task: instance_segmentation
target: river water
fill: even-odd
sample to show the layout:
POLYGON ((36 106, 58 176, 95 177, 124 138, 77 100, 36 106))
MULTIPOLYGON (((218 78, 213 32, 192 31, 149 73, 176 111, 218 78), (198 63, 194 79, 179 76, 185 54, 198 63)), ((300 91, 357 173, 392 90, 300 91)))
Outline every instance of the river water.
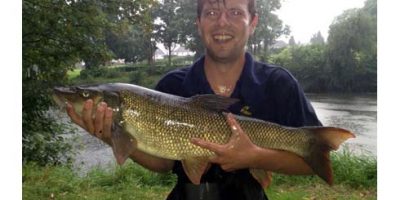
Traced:
MULTIPOLYGON (((346 141, 341 150, 346 149, 357 154, 365 154, 376 157, 377 147, 377 107, 376 94, 348 95, 322 94, 306 94, 312 103, 320 120, 324 126, 335 126, 347 129, 355 133, 356 138, 346 141)), ((106 169, 116 165, 111 149, 101 141, 91 136, 82 129, 73 124, 77 128, 74 134, 66 134, 76 136, 76 141, 73 146, 77 153, 74 159, 74 166, 82 175, 94 167, 98 167, 106 169)), ((69 119, 63 111, 57 111, 52 113, 58 118, 68 123, 69 119)))
POLYGON ((347 129, 353 132, 356 136, 356 138, 346 141, 344 147, 357 154, 365 154, 377 157, 377 99, 376 94, 356 94, 358 95, 350 94, 346 95, 342 94, 307 94, 313 105, 320 120, 324 126, 335 126, 347 129))

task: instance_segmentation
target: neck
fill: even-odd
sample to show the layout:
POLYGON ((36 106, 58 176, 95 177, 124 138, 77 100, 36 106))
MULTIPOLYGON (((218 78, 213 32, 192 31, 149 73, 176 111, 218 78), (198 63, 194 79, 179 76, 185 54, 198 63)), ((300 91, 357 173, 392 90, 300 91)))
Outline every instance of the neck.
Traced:
POLYGON ((214 93, 223 96, 229 96, 231 95, 240 76, 244 66, 245 60, 245 54, 236 59, 228 62, 220 62, 213 59, 206 55, 205 58, 204 68, 206 77, 214 93))

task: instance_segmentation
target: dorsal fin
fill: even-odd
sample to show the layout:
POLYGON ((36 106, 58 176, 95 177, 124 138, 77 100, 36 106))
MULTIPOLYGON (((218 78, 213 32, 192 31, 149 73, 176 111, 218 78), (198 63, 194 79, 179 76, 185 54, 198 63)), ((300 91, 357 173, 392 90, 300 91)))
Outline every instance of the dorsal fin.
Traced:
POLYGON ((201 95, 197 95, 190 98, 189 97, 188 105, 200 107, 208 110, 215 111, 226 111, 232 105, 238 102, 240 100, 238 99, 230 98, 222 96, 211 94, 203 94, 201 95))

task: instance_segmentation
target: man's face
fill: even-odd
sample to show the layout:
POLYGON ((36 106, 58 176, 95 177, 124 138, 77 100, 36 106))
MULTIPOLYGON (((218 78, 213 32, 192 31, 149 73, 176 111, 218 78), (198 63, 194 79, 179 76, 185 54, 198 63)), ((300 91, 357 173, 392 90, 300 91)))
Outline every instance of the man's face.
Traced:
POLYGON ((253 32, 257 23, 258 18, 256 16, 252 19, 248 9, 248 0, 225 0, 225 5, 222 0, 218 3, 215 1, 205 1, 200 18, 197 19, 198 30, 205 46, 209 56, 216 61, 227 62, 234 60, 243 55, 244 53, 245 46, 249 37, 253 32))

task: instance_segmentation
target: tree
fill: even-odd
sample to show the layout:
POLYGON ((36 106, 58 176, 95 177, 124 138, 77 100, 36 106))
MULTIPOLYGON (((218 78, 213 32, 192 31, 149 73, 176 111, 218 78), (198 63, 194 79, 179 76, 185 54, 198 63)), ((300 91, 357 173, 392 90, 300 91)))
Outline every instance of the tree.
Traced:
POLYGON ((376 0, 367 0, 363 8, 359 9, 353 9, 345 11, 342 15, 338 16, 330 27, 328 41, 328 62, 331 75, 332 73, 331 85, 338 90, 353 91, 376 91, 377 44, 377 18, 376 13, 377 5, 376 0))
POLYGON ((295 36, 291 36, 289 40, 289 46, 295 46, 296 44, 294 37, 295 36))
POLYGON ((23 132, 23 161, 35 160, 40 164, 59 163, 59 156, 65 154, 68 148, 60 134, 62 127, 49 117, 46 113, 51 105, 50 95, 52 86, 66 83, 66 72, 74 67, 74 64, 82 60, 87 61, 88 66, 94 67, 111 58, 112 54, 105 42, 105 31, 116 28, 122 28, 120 22, 127 20, 132 23, 144 20, 141 13, 146 12, 154 0, 145 0, 129 1, 121 0, 111 1, 89 0, 82 1, 54 0, 23 0, 22 5, 22 46, 23 64, 22 68, 23 92, 22 120, 23 132))
POLYGON ((276 39, 282 35, 287 35, 291 32, 288 26, 284 26, 282 22, 277 15, 272 12, 281 8, 280 0, 256 0, 256 7, 259 18, 258 24, 254 33, 252 37, 249 37, 248 48, 253 54, 258 55, 269 55, 268 51, 270 46, 274 43, 276 39))
POLYGON ((177 0, 164 0, 159 4, 160 6, 156 10, 155 14, 156 18, 160 20, 160 23, 156 24, 155 27, 156 31, 155 36, 156 34, 156 40, 164 44, 164 45, 168 51, 168 61, 171 66, 171 61, 172 51, 175 46, 178 42, 181 36, 180 25, 180 19, 177 14, 177 10, 179 9, 179 5, 177 0))
POLYGON ((271 55, 270 62, 283 66, 291 71, 299 81, 304 89, 308 92, 326 92, 328 89, 326 85, 326 80, 329 75, 325 73, 326 63, 326 45, 320 44, 312 44, 308 45, 302 45, 290 46, 284 49, 280 52, 276 54, 271 55))
POLYGON ((179 28, 180 36, 178 39, 178 43, 196 53, 195 54, 194 59, 199 58, 204 52, 204 47, 200 37, 197 30, 196 20, 197 16, 197 4, 190 0, 180 0, 178 8, 176 11, 177 16, 180 20, 179 24, 180 26, 179 28))
POLYGON ((107 45, 117 58, 125 59, 125 62, 136 62, 144 60, 148 60, 148 64, 152 64, 152 56, 155 50, 155 43, 152 39, 152 33, 144 30, 143 27, 136 25, 130 25, 128 31, 124 32, 107 31, 106 42, 107 45))
POLYGON ((321 44, 321 45, 325 44, 325 41, 320 31, 317 32, 319 33, 314 34, 310 40, 310 43, 313 44, 321 44))

